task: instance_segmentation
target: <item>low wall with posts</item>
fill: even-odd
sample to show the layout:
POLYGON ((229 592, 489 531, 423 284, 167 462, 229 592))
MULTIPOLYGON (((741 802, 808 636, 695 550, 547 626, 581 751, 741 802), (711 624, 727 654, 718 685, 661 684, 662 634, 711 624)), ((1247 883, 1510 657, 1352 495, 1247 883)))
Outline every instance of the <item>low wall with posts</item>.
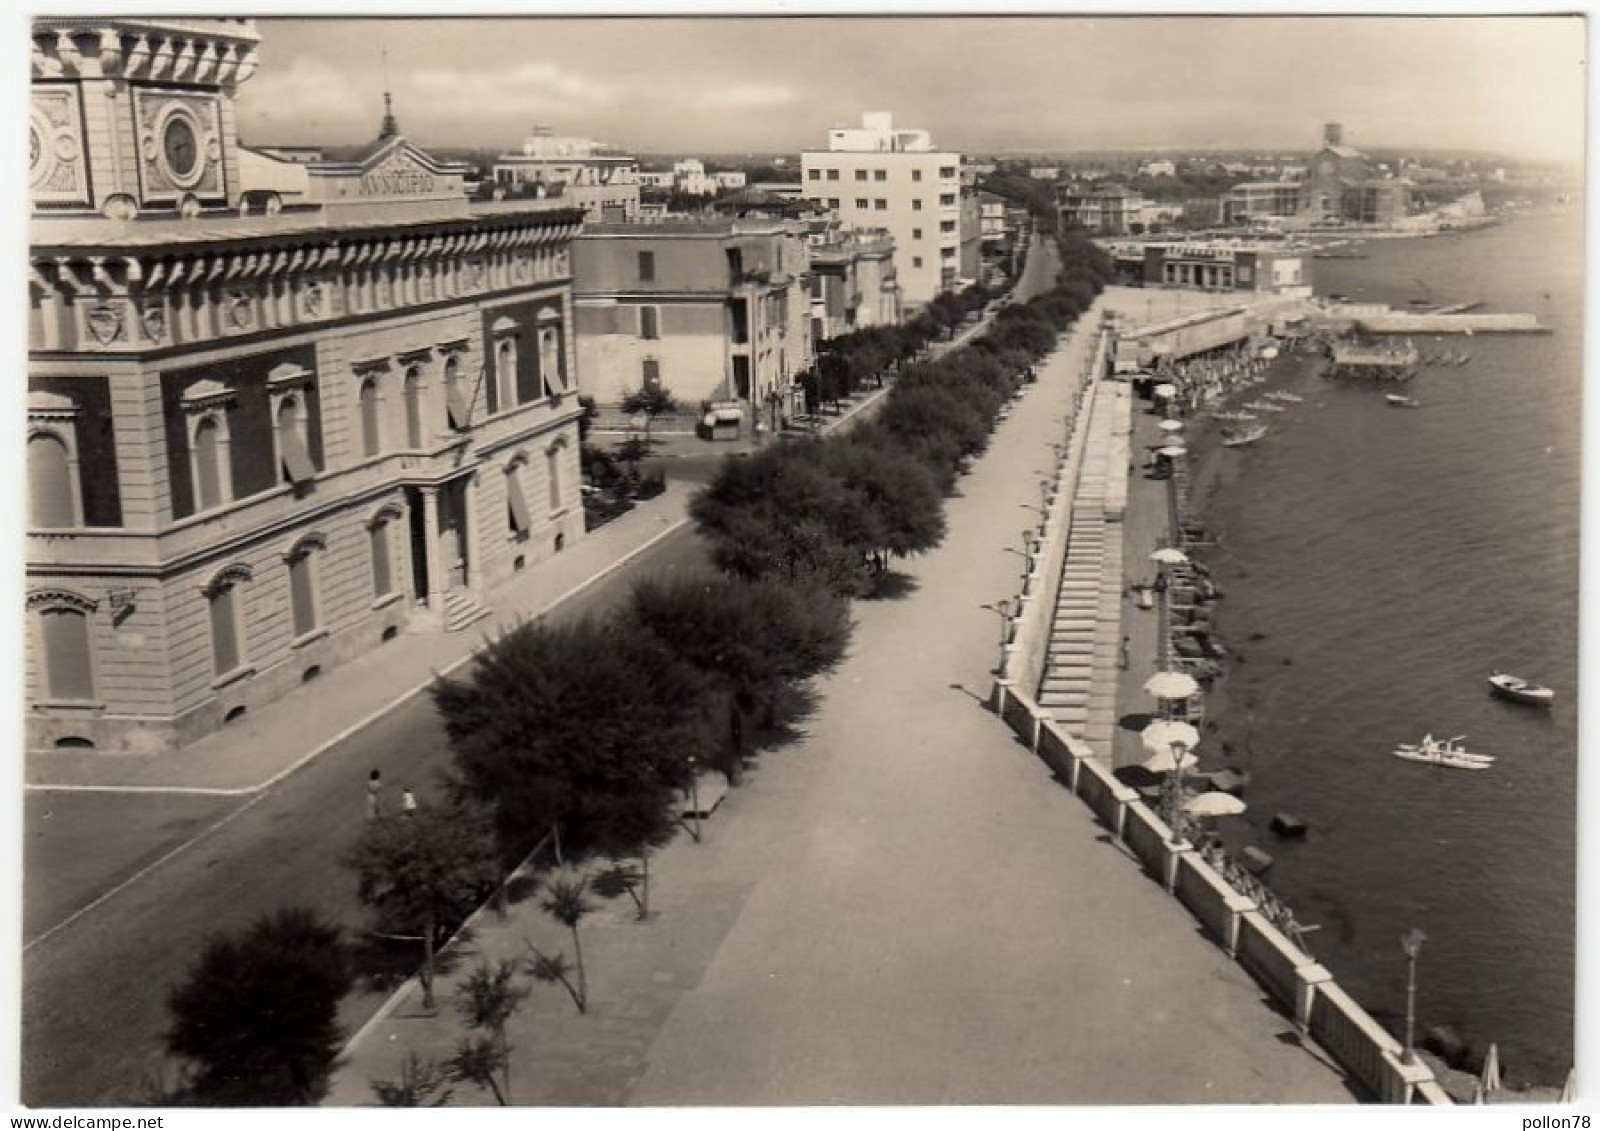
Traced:
POLYGON ((1030 692, 1004 676, 996 681, 991 705, 1014 733, 1035 751, 1067 789, 1085 803, 1135 859, 1201 923, 1207 933, 1261 985, 1271 999, 1292 1018, 1302 1035, 1316 1042, 1356 1082, 1382 1103, 1448 1105, 1452 1103, 1425 1063, 1405 1064, 1402 1046, 1337 985, 1330 973, 1273 926, 1252 900, 1238 892, 1186 842, 1175 840, 1171 828, 1130 788, 1119 782, 1088 745, 1059 728, 1030 692))

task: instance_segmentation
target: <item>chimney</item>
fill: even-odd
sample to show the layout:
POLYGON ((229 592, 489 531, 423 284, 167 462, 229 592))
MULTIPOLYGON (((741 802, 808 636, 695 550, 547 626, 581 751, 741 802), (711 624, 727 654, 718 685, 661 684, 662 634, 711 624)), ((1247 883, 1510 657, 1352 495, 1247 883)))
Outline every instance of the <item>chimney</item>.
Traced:
POLYGON ((1341 146, 1343 143, 1341 122, 1327 122, 1324 127, 1324 135, 1325 145, 1335 147, 1341 146))

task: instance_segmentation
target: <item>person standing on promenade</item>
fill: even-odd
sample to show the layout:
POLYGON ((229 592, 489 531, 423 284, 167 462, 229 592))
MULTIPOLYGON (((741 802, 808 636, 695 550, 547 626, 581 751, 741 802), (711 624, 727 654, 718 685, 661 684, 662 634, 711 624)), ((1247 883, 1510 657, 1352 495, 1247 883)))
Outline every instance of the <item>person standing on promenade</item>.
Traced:
POLYGON ((418 809, 418 802, 409 788, 402 788, 400 807, 403 815, 409 817, 415 816, 418 809))
POLYGON ((367 820, 375 820, 381 816, 381 794, 382 790, 381 775, 379 769, 373 769, 370 773, 367 785, 367 805, 366 810, 367 820))
POLYGON ((1126 635, 1122 638, 1120 647, 1119 662, 1119 666, 1121 670, 1128 670, 1130 666, 1130 637, 1126 635))

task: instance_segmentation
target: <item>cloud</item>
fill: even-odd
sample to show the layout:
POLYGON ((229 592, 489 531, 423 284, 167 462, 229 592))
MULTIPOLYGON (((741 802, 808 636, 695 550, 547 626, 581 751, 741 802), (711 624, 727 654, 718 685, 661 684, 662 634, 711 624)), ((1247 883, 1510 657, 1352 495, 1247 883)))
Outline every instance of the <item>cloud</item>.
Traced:
POLYGON ((526 62, 501 70, 463 70, 436 68, 415 71, 407 77, 406 86, 428 97, 430 106, 440 110, 439 100, 469 112, 480 111, 486 106, 502 105, 519 100, 536 100, 554 102, 566 107, 603 108, 614 104, 624 93, 622 87, 551 63, 526 62))
POLYGON ((247 141, 283 143, 303 139, 337 139, 349 134, 352 126, 374 127, 382 110, 379 89, 357 82, 349 71, 328 61, 308 56, 281 61, 269 59, 259 72, 241 87, 237 103, 242 134, 247 141))
POLYGON ((799 102, 799 92, 787 84, 753 81, 712 86, 700 86, 692 92, 687 100, 694 109, 705 111, 731 111, 773 108, 799 102))

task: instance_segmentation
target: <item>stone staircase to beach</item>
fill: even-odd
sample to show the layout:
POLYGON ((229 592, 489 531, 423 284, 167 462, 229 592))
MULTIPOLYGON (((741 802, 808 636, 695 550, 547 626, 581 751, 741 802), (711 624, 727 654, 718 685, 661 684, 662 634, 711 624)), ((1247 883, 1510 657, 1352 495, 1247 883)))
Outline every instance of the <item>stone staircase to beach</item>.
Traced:
POLYGON ((1112 478, 1126 475, 1126 443, 1118 440, 1116 425, 1120 396, 1117 386, 1102 382, 1091 393, 1097 400, 1088 419, 1083 461, 1074 491, 1071 524, 1038 700, 1067 730, 1099 749, 1109 750, 1114 723, 1123 595, 1121 494, 1112 478))

